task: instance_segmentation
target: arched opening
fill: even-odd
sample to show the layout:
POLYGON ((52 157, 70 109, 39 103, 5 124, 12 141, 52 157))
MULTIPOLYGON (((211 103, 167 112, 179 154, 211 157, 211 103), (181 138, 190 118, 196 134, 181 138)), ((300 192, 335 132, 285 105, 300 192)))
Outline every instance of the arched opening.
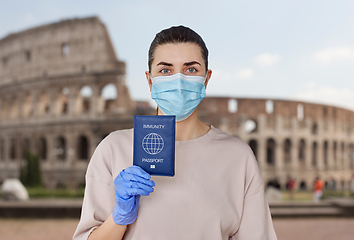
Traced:
POLYGON ((9 154, 10 160, 15 160, 16 158, 16 141, 15 139, 11 139, 10 142, 9 154))
POLYGON ((304 139, 301 139, 299 145, 299 160, 301 163, 305 163, 306 149, 306 144, 304 139))
POLYGON ((255 156, 257 161, 258 161, 257 154, 257 152, 258 144, 256 140, 253 139, 249 141, 249 145, 253 152, 255 156))
POLYGON ((14 119, 18 118, 19 108, 18 100, 17 97, 13 97, 11 101, 10 114, 10 119, 14 119))
POLYGON ((68 104, 69 98, 70 89, 66 87, 64 87, 58 95, 59 113, 60 114, 67 114, 69 109, 67 108, 69 108, 68 104))
POLYGON ((301 181, 299 187, 299 189, 304 191, 307 190, 307 185, 305 181, 301 181))
POLYGON ((286 139, 284 142, 283 146, 284 156, 284 162, 287 164, 291 162, 291 143, 290 139, 286 139))
POLYGON ((274 140, 274 139, 268 139, 267 142, 267 164, 273 166, 275 165, 275 160, 276 162, 275 155, 276 144, 274 140))
POLYGON ((335 140, 333 143, 333 155, 334 165, 336 168, 337 164, 337 143, 335 140))
POLYGON ((43 115, 49 113, 50 109, 50 101, 49 94, 46 92, 42 92, 39 97, 38 108, 38 113, 39 115, 43 115))
POLYGON ((104 98, 104 111, 112 111, 115 107, 116 109, 116 100, 118 96, 117 89, 115 85, 111 83, 104 86, 102 89, 101 96, 103 100, 104 98))
POLYGON ((345 146, 344 142, 341 142, 341 166, 344 167, 345 167, 345 162, 344 164, 345 158, 345 146))
POLYGON ((318 153, 317 155, 317 142, 313 142, 312 147, 312 166, 317 166, 317 159, 318 161, 317 157, 318 153))
POLYGON ((56 186, 56 189, 66 189, 67 188, 66 184, 62 182, 58 182, 56 186))
POLYGON ((5 160, 5 156, 4 145, 4 140, 2 139, 0 139, 0 160, 5 160))
POLYGON ((81 135, 78 139, 78 151, 77 149, 78 155, 78 159, 83 160, 87 160, 88 158, 88 140, 86 136, 81 135))
POLYGON ((0 99, 0 119, 6 119, 7 117, 7 101, 3 100, 5 99, 0 99))
POLYGON ((238 106, 237 100, 235 99, 229 99, 228 104, 228 110, 230 113, 234 113, 237 112, 238 106))
POLYGON ((45 138, 41 137, 39 140, 38 150, 39 156, 42 161, 45 161, 47 158, 47 143, 45 138))
POLYGON ((29 151, 30 146, 29 139, 25 138, 24 140, 23 138, 22 147, 22 159, 26 159, 27 152, 29 151))
POLYGON ((244 127, 246 132, 248 133, 252 133, 257 132, 258 128, 258 125, 256 121, 252 119, 247 119, 245 122, 245 123, 244 127))
POLYGON ((297 119, 300 121, 304 119, 304 108, 303 104, 298 104, 297 107, 297 119))
POLYGON ((328 142, 326 141, 324 141, 323 149, 324 159, 324 166, 326 166, 327 168, 328 164, 328 142))
POLYGON ((265 108, 266 106, 266 111, 268 114, 272 114, 274 111, 274 104, 272 100, 268 100, 267 99, 266 104, 265 108))
POLYGON ((86 85, 82 87, 80 91, 81 107, 80 107, 81 112, 89 112, 91 108, 91 104, 90 99, 92 95, 92 88, 88 85, 86 85))
POLYGON ((57 159, 60 160, 65 160, 66 158, 66 143, 65 139, 61 136, 56 139, 56 151, 57 159))
POLYGON ((350 144, 349 147, 349 155, 350 167, 353 171, 354 169, 354 144, 350 144))
POLYGON ((312 134, 316 135, 318 132, 318 130, 317 123, 313 123, 312 128, 312 134))
POLYGON ((23 100, 23 104, 22 109, 23 113, 23 117, 26 117, 24 118, 31 116, 33 111, 33 107, 32 104, 33 98, 32 94, 28 93, 29 94, 26 94, 23 100))
POLYGON ((70 51, 69 44, 67 43, 63 43, 62 46, 62 56, 66 57, 67 56, 69 55, 70 51))

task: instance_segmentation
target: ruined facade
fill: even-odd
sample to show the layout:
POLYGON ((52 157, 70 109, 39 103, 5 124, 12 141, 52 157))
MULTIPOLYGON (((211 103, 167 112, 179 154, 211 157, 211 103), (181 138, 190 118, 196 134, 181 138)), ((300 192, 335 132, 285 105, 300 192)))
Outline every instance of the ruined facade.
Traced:
MULTIPOLYGON (((0 40, 0 183, 8 177, 19 177, 20 167, 24 164, 25 151, 29 150, 40 157, 43 178, 45 186, 51 188, 67 186, 73 189, 84 184, 84 177, 89 160, 99 142, 112 131, 133 127, 133 114, 155 114, 146 102, 132 102, 125 84, 125 63, 118 60, 105 27, 97 17, 90 18, 67 20, 34 28, 8 36, 0 40), (107 98, 105 92, 108 88, 116 92, 107 98)), ((208 97, 200 103, 198 114, 202 121, 209 123, 232 135, 237 136, 250 145, 255 154, 266 183, 275 177, 279 178, 281 185, 285 186, 286 178, 289 174, 296 179, 298 188, 311 189, 315 177, 319 176, 329 183, 331 177, 337 180, 337 187, 346 187, 354 168, 354 140, 353 133, 354 113, 348 110, 331 106, 301 102, 270 99, 220 98, 208 97)))
POLYGON ((97 145, 106 135, 115 130, 133 127, 133 116, 136 112, 136 105, 131 99, 125 83, 125 63, 118 60, 105 27, 96 16, 91 18, 66 20, 52 24, 42 26, 7 36, 0 40, 0 182, 9 177, 18 177, 20 167, 25 156, 25 151, 29 150, 39 155, 45 185, 51 188, 63 186, 74 188, 84 183, 84 176, 89 159, 97 145), (105 98, 105 90, 112 92, 110 97, 105 98))
POLYGON ((347 188, 354 169, 354 111, 332 106, 295 101, 268 99, 236 98, 230 98, 208 97, 200 104, 198 113, 201 120, 211 123, 215 126, 232 135, 237 136, 250 145, 258 161, 265 183, 277 177, 282 187, 286 187, 287 175, 296 179, 296 185, 298 189, 312 189, 315 178, 318 176, 327 183, 329 189, 332 178, 336 180, 336 189, 347 188))

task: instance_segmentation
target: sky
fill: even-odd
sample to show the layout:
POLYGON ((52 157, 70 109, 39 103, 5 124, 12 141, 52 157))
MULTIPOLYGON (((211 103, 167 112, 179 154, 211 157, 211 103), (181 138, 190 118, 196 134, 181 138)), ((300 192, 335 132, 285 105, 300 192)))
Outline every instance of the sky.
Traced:
POLYGON ((107 28, 119 60, 127 62, 127 83, 131 96, 135 100, 151 100, 149 90, 144 73, 147 69, 147 53, 151 42, 157 32, 175 25, 186 25, 202 36, 209 50, 209 67, 213 73, 207 89, 207 96, 243 97, 297 100, 332 105, 354 110, 354 0, 299 0, 295 1, 283 0, 243 0, 225 1, 191 0, 169 1, 151 0, 147 1, 137 0, 122 1, 62 0, 34 0, 28 1, 8 0, 0 0, 0 39, 11 33, 18 32, 33 27, 66 19, 98 16, 107 28))

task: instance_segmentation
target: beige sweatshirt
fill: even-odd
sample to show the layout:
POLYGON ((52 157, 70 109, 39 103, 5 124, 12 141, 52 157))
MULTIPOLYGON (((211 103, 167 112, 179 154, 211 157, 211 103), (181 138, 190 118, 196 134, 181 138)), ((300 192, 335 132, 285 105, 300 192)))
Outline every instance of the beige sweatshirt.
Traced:
MULTIPOLYGON (((277 239, 272 222, 268 204, 265 198, 263 180, 254 155, 249 146, 237 137, 233 137, 211 126, 211 130, 206 134, 196 139, 185 141, 176 141, 175 177, 151 176, 155 183, 154 191, 148 196, 142 196, 140 202, 137 221, 129 225, 123 239, 128 240, 199 240, 230 240, 273 240, 277 239)), ((133 129, 113 131, 100 143, 93 154, 86 173, 86 186, 81 218, 73 238, 74 240, 86 239, 93 229, 102 224, 111 213, 115 205, 114 178, 124 169, 132 165, 133 145, 133 129)))

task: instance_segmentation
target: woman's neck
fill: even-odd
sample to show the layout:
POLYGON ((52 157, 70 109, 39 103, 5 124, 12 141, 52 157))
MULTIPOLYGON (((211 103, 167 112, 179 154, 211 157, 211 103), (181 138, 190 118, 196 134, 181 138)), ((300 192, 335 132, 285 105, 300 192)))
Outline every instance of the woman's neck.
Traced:
MULTIPOLYGON (((197 114, 197 110, 195 110, 192 114, 191 116, 184 120, 179 122, 176 122, 176 135, 175 137, 176 141, 185 141, 194 139, 200 137, 204 135, 210 130, 210 126, 209 126, 198 119, 197 114)), ((163 115, 159 108, 158 113, 158 115, 163 115)))

